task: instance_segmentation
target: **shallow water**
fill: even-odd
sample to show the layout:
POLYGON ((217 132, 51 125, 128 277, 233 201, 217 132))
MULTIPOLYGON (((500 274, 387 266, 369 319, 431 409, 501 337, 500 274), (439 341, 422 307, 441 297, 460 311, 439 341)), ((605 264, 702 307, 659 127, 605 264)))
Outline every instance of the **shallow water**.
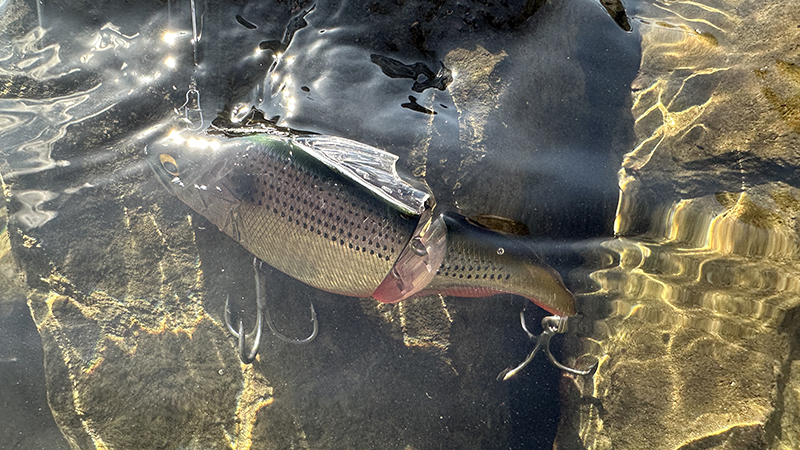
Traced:
MULTIPOLYGON (((791 369, 796 358, 797 212, 800 208, 795 151, 787 150, 796 137, 793 51, 768 45, 780 8, 721 4, 626 2, 627 22, 591 0, 516 4, 473 2, 192 3, 188 1, 107 3, 5 1, 0 4, 0 165, 6 201, 0 237, 0 366, 3 396, 0 416, 12 425, 0 433, 2 448, 553 448, 664 448, 746 435, 777 448, 793 439, 790 426, 796 395, 791 369), (582 367, 599 360, 598 373, 586 378, 565 376, 540 357, 509 383, 496 382, 497 372, 523 359, 531 347, 516 317, 527 301, 509 296, 475 299, 428 297, 391 306, 319 292, 275 271, 268 275, 272 313, 285 334, 307 334, 307 302, 313 301, 320 319, 320 337, 304 347, 268 340, 254 366, 241 366, 222 317, 226 296, 247 312, 254 295, 250 254, 161 187, 144 159, 144 146, 165 134, 179 116, 201 131, 217 116, 239 119, 255 107, 282 126, 353 139, 399 155, 399 168, 426 181, 439 203, 467 215, 495 214, 526 223, 542 256, 578 295, 579 310, 557 356, 582 367)), ((546 313, 531 306, 525 310, 529 323, 537 323, 546 313)))

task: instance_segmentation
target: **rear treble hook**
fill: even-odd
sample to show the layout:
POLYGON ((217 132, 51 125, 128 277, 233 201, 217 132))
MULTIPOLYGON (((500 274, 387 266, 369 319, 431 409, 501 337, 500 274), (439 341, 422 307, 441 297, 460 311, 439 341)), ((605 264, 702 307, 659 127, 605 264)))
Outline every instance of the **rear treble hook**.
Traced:
POLYGON ((550 340, 555 334, 564 333, 566 330, 567 317, 558 316, 556 315, 544 317, 542 321, 543 332, 537 337, 528 330, 523 312, 520 312, 520 317, 522 328, 528 335, 531 340, 536 340, 536 344, 533 350, 525 360, 515 368, 508 368, 503 371, 497 376, 497 380, 507 380, 516 374, 531 362, 538 351, 543 347, 548 358, 555 366, 562 370, 572 374, 584 376, 589 374, 597 367, 597 361, 586 370, 580 370, 568 367, 557 361, 550 351, 550 340))
POLYGON ((304 339, 295 339, 289 338, 278 332, 274 325, 268 309, 266 306, 266 297, 263 291, 264 277, 259 268, 260 262, 258 258, 254 258, 253 265, 255 274, 256 290, 257 315, 255 329, 250 333, 245 334, 243 322, 241 318, 239 320, 238 329, 233 326, 231 320, 231 314, 228 295, 226 302, 224 315, 227 328, 232 335, 238 339, 238 343, 239 355, 242 362, 246 364, 252 363, 258 353, 262 335, 262 321, 266 322, 271 332, 281 340, 288 343, 299 344, 311 342, 318 335, 318 323, 316 313, 312 302, 311 305, 311 320, 313 324, 313 330, 311 335, 304 339), (249 351, 247 349, 247 340, 253 340, 253 344, 249 351))

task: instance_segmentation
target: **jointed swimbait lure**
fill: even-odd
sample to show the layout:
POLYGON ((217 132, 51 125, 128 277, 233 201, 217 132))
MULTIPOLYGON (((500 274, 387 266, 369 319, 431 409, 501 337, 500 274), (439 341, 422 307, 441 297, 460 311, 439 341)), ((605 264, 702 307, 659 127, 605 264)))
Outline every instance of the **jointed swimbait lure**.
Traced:
POLYGON ((434 293, 473 297, 504 293, 520 295, 557 316, 572 316, 576 311, 574 298, 564 285, 558 273, 540 261, 522 237, 499 230, 512 221, 488 216, 470 218, 438 212, 432 194, 415 181, 399 177, 395 167, 397 156, 360 143, 335 137, 273 131, 233 136, 218 132, 196 134, 176 131, 146 149, 148 160, 164 184, 183 202, 201 214, 267 264, 307 284, 329 292, 356 297, 371 296, 382 302, 392 303, 416 296, 434 293))

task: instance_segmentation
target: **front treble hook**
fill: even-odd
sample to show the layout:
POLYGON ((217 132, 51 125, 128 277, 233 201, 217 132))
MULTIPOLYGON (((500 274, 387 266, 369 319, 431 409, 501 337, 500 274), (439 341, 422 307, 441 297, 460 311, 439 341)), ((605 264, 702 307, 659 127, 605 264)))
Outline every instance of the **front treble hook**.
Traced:
POLYGON ((537 337, 528 330, 523 312, 520 312, 520 317, 522 328, 528 335, 531 340, 536 340, 536 344, 533 350, 525 360, 519 365, 512 369, 506 369, 498 375, 497 380, 507 380, 519 372, 532 361, 538 351, 543 347, 549 359, 554 365, 560 369, 573 374, 582 376, 590 374, 596 367, 597 363, 593 364, 590 368, 584 371, 568 367, 557 361, 550 351, 550 340, 556 334, 562 333, 566 331, 567 317, 557 316, 547 316, 542 319, 543 332, 537 337))
POLYGON ((318 335, 318 323, 316 313, 312 302, 311 307, 311 311, 313 327, 312 335, 304 339, 292 339, 285 336, 276 330, 266 305, 266 297, 263 291, 264 277, 259 268, 260 262, 258 258, 254 258, 253 264, 255 275, 257 312, 255 329, 251 333, 245 334, 243 322, 241 317, 237 329, 232 325, 229 301, 229 295, 226 301, 224 316, 227 328, 232 335, 238 339, 238 343, 239 355, 242 362, 246 364, 252 363, 258 353, 261 341, 263 327, 262 322, 265 321, 273 334, 281 340, 289 343, 300 344, 312 341, 318 335), (249 351, 247 349, 247 340, 253 340, 253 344, 249 351))
POLYGON ((254 331, 246 335, 244 331, 243 319, 239 318, 238 329, 234 328, 231 322, 231 314, 228 295, 226 300, 224 317, 227 327, 231 334, 238 339, 238 346, 240 358, 243 363, 248 364, 252 363, 257 355, 260 344, 262 332, 262 319, 261 310, 257 311, 257 319, 254 331), (255 338, 251 349, 248 353, 247 348, 246 341, 252 339, 255 334, 255 338))

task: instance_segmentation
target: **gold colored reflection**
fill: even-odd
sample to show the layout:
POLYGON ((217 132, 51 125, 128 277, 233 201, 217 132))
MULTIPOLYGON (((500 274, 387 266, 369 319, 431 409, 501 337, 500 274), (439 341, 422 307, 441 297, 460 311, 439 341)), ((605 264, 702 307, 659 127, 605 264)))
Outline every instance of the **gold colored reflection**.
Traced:
MULTIPOLYGON (((179 222, 170 221, 157 205, 150 208, 123 208, 124 220, 119 226, 122 231, 112 244, 114 253, 124 262, 122 266, 129 275, 118 279, 108 276, 92 291, 84 294, 63 274, 54 269, 47 278, 41 279, 51 288, 27 290, 28 305, 43 342, 49 370, 61 370, 60 376, 53 378, 51 387, 66 394, 50 401, 54 417, 69 440, 90 439, 97 448, 121 448, 127 437, 115 432, 115 426, 125 414, 115 410, 113 405, 125 405, 126 411, 153 415, 140 426, 131 419, 137 435, 169 435, 170 423, 158 420, 159 410, 171 389, 178 389, 184 394, 172 401, 178 409, 196 412, 200 439, 210 448, 247 449, 251 447, 253 430, 258 413, 273 404, 273 387, 249 365, 238 365, 222 324, 207 313, 204 306, 205 276, 201 267, 190 216, 179 222)), ((67 271, 77 265, 67 258, 67 271)), ((0 264, 5 261, 0 247, 0 264)))
POLYGON ((782 183, 772 183, 735 193, 726 192, 679 201, 662 208, 650 208, 657 212, 647 237, 623 237, 604 242, 592 260, 612 260, 617 263, 590 273, 598 289, 579 298, 584 311, 605 305, 606 317, 597 317, 580 350, 594 354, 600 361, 598 373, 583 390, 603 403, 605 417, 590 414, 581 418, 586 444, 602 437, 633 444, 619 448, 640 448, 654 436, 645 430, 659 427, 659 445, 650 448, 679 448, 686 443, 707 438, 735 426, 754 426, 767 420, 772 411, 774 378, 789 347, 789 335, 782 331, 794 310, 800 307, 800 251, 797 216, 800 205, 800 190, 782 183), (647 410, 649 415, 629 416, 627 409, 638 414, 647 410))
POLYGON ((508 56, 504 50, 493 54, 480 45, 476 45, 474 49, 459 48, 451 51, 445 56, 444 65, 452 70, 453 81, 448 88, 458 113, 459 121, 459 139, 463 148, 471 150, 461 155, 458 171, 458 175, 452 188, 454 193, 461 189, 463 181, 474 171, 486 154, 485 139, 485 126, 500 96, 507 81, 493 81, 490 77, 496 66, 508 56))
POLYGON ((581 308, 591 320, 577 353, 590 352, 601 360, 596 375, 589 382, 574 382, 595 404, 568 407, 564 417, 573 417, 583 449, 666 450, 694 448, 796 448, 800 438, 800 381, 797 360, 800 323, 800 191, 797 187, 797 147, 800 118, 798 51, 797 1, 670 0, 661 2, 639 2, 636 6, 636 31, 640 32, 642 54, 639 74, 631 87, 635 143, 624 157, 619 173, 620 199, 613 229, 620 238, 606 242, 586 260, 614 262, 590 273, 598 290, 580 297, 581 308))
POLYGON ((647 240, 621 238, 604 243, 604 247, 618 255, 619 264, 612 268, 595 271, 590 277, 601 287, 594 295, 610 295, 615 298, 613 315, 626 317, 632 314, 645 315, 658 322, 664 322, 662 309, 681 316, 673 324, 686 323, 708 332, 724 332, 742 336, 756 321, 774 326, 782 319, 783 311, 800 304, 800 265, 797 260, 799 252, 796 214, 800 205, 800 190, 780 183, 739 193, 719 193, 715 195, 677 202, 663 212, 647 240))

